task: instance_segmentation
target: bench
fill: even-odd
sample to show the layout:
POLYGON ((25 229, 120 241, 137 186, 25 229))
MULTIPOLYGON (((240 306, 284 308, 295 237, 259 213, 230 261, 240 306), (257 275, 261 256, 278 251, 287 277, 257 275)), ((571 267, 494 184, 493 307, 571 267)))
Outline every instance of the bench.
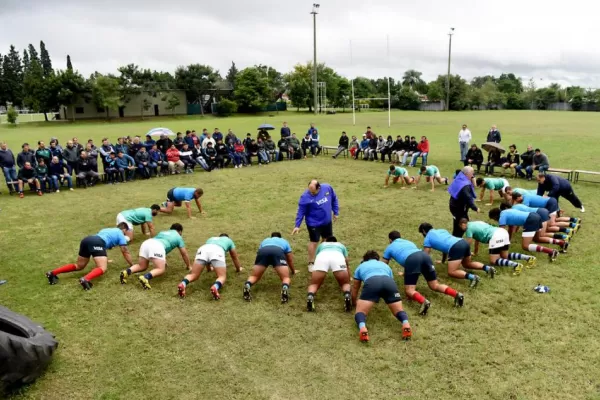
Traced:
MULTIPOLYGON (((321 146, 323 154, 328 155, 329 155, 329 150, 335 152, 339 149, 338 148, 337 146, 321 146)), ((346 158, 348 157, 348 149, 344 149, 344 150, 342 153, 345 159, 346 158)))
MULTIPOLYGON (((574 171, 573 180, 574 182, 578 182, 579 180, 579 176, 580 174, 584 174, 600 176, 600 172, 583 170, 576 170, 574 171)), ((582 182, 589 182, 596 183, 600 183, 600 182, 596 181, 586 181, 582 180, 582 182)))
POLYGON ((551 167, 547 169, 547 172, 554 173, 559 173, 566 174, 569 181, 572 181, 574 177, 574 171, 570 169, 566 169, 556 168, 551 167))

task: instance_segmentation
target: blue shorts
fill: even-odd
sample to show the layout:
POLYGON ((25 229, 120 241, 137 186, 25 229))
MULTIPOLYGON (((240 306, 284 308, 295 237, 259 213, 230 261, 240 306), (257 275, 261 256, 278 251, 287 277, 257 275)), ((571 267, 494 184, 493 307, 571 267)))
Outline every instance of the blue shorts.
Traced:
POLYGON ((412 286, 416 284, 421 273, 425 278, 427 282, 437 280, 437 276, 430 256, 423 251, 419 251, 410 255, 406 260, 404 266, 405 270, 404 279, 404 286, 408 285, 412 286))
POLYGON ((538 208, 536 212, 541 218, 542 223, 546 222, 550 220, 550 215, 549 211, 545 208, 538 208))
POLYGON ((272 266, 274 267, 287 266, 287 259, 283 249, 277 246, 267 246, 259 249, 256 256, 254 265, 257 265, 267 267, 272 266))
POLYGON ((448 261, 461 260, 471 255, 471 251, 469 243, 466 240, 462 239, 454 244, 450 249, 448 253, 448 261))
POLYGON ((560 209, 558 203, 558 201, 554 198, 549 198, 547 203, 544 208, 551 214, 558 212, 560 209))
POLYGON ((528 232, 535 232, 539 231, 542 227, 542 220, 541 216, 536 213, 530 213, 523 226, 523 233, 528 232))
POLYGON ((381 297, 387 305, 401 301, 399 290, 393 278, 381 275, 383 276, 372 276, 366 280, 359 298, 361 300, 369 301, 378 303, 381 297))

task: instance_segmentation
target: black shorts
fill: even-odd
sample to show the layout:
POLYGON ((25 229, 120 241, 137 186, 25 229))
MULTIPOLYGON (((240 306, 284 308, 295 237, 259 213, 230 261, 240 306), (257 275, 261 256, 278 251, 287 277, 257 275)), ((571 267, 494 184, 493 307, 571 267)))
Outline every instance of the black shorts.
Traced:
POLYGON ((401 301, 399 290, 393 278, 386 276, 372 276, 364 282, 364 286, 360 295, 359 299, 362 300, 378 303, 381 297, 384 301, 387 304, 395 303, 401 301))
POLYGON ((530 213, 523 226, 523 232, 535 232, 539 231, 542 227, 542 218, 536 213, 530 213))
POLYGON ((510 245, 505 245, 505 246, 498 248, 493 249, 489 249, 489 254, 492 255, 498 255, 502 253, 504 251, 508 251, 510 247, 510 245))
POLYGON ((277 267, 284 266, 288 266, 286 256, 284 252, 280 247, 276 246, 267 246, 259 249, 256 256, 255 263, 253 264, 267 267, 270 266, 277 267))
POLYGON ((103 239, 96 235, 92 235, 94 236, 89 236, 83 239, 80 243, 79 256, 84 258, 97 257, 107 257, 106 245, 103 239))
POLYGON ((173 188, 169 190, 167 194, 167 202, 175 202, 173 193, 175 188, 173 188))
POLYGON ((471 251, 469 243, 463 239, 454 244, 450 249, 448 255, 448 261, 461 260, 471 255, 471 251))
POLYGON ((332 222, 323 225, 315 227, 307 226, 309 237, 310 242, 315 242, 315 243, 319 242, 321 238, 324 239, 333 235, 332 222))
POLYGON ((560 209, 558 203, 558 201, 554 198, 548 198, 548 201, 544 208, 551 214, 559 211, 560 209))
POLYGON ((536 212, 541 218, 542 223, 545 222, 549 221, 550 219, 549 211, 545 208, 538 208, 536 212))
POLYGON ((404 266, 405 270, 404 279, 404 285, 416 285, 419 277, 422 274, 428 282, 438 279, 430 256, 423 251, 419 251, 412 254, 407 258, 404 266))

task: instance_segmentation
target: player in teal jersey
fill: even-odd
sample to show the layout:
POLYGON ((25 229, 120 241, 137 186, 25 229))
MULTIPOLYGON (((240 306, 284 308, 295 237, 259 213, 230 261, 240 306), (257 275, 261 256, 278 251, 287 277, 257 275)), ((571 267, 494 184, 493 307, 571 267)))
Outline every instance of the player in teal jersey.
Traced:
POLYGON ((490 198, 489 203, 485 204, 489 206, 493 204, 494 191, 497 191, 501 198, 508 201, 510 197, 507 192, 510 188, 510 184, 506 179, 502 178, 480 178, 482 177, 476 179, 476 186, 482 189, 479 198, 475 201, 481 201, 483 200, 486 189, 489 190, 490 198))
POLYGON ((419 173, 414 182, 416 186, 412 188, 417 190, 420 179, 423 174, 426 178, 426 182, 431 182, 431 190, 433 193, 435 186, 435 181, 441 184, 443 183, 448 185, 449 181, 447 177, 442 178, 438 168, 434 165, 427 166, 421 166, 419 173))
POLYGON ((392 164, 389 168, 386 176, 385 181, 384 187, 388 187, 389 180, 390 176, 394 176, 392 181, 395 185, 399 180, 401 183, 401 188, 406 189, 405 183, 407 185, 414 183, 415 179, 414 177, 410 177, 407 170, 402 167, 396 166, 392 164))
POLYGON ((147 236, 153 237, 156 235, 153 223, 153 217, 157 216, 161 206, 155 204, 148 208, 139 208, 122 211, 116 216, 116 224, 118 225, 124 221, 128 227, 126 234, 132 241, 134 235, 133 230, 134 226, 138 225, 141 226, 142 233, 147 236))

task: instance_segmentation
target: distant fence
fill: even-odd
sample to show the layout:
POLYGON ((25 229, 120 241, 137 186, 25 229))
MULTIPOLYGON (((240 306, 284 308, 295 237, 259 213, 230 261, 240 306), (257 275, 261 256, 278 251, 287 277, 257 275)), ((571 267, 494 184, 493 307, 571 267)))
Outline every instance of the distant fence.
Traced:
MULTIPOLYGON (((17 124, 22 123, 34 122, 45 121, 44 113, 19 113, 17 120, 17 124)), ((6 113, 0 113, 0 124, 8 124, 6 113)), ((49 113, 49 118, 52 118, 53 113, 49 113)))
POLYGON ((444 111, 445 109, 445 103, 444 101, 441 101, 437 102, 422 102, 419 107, 420 112, 421 111, 444 111))

